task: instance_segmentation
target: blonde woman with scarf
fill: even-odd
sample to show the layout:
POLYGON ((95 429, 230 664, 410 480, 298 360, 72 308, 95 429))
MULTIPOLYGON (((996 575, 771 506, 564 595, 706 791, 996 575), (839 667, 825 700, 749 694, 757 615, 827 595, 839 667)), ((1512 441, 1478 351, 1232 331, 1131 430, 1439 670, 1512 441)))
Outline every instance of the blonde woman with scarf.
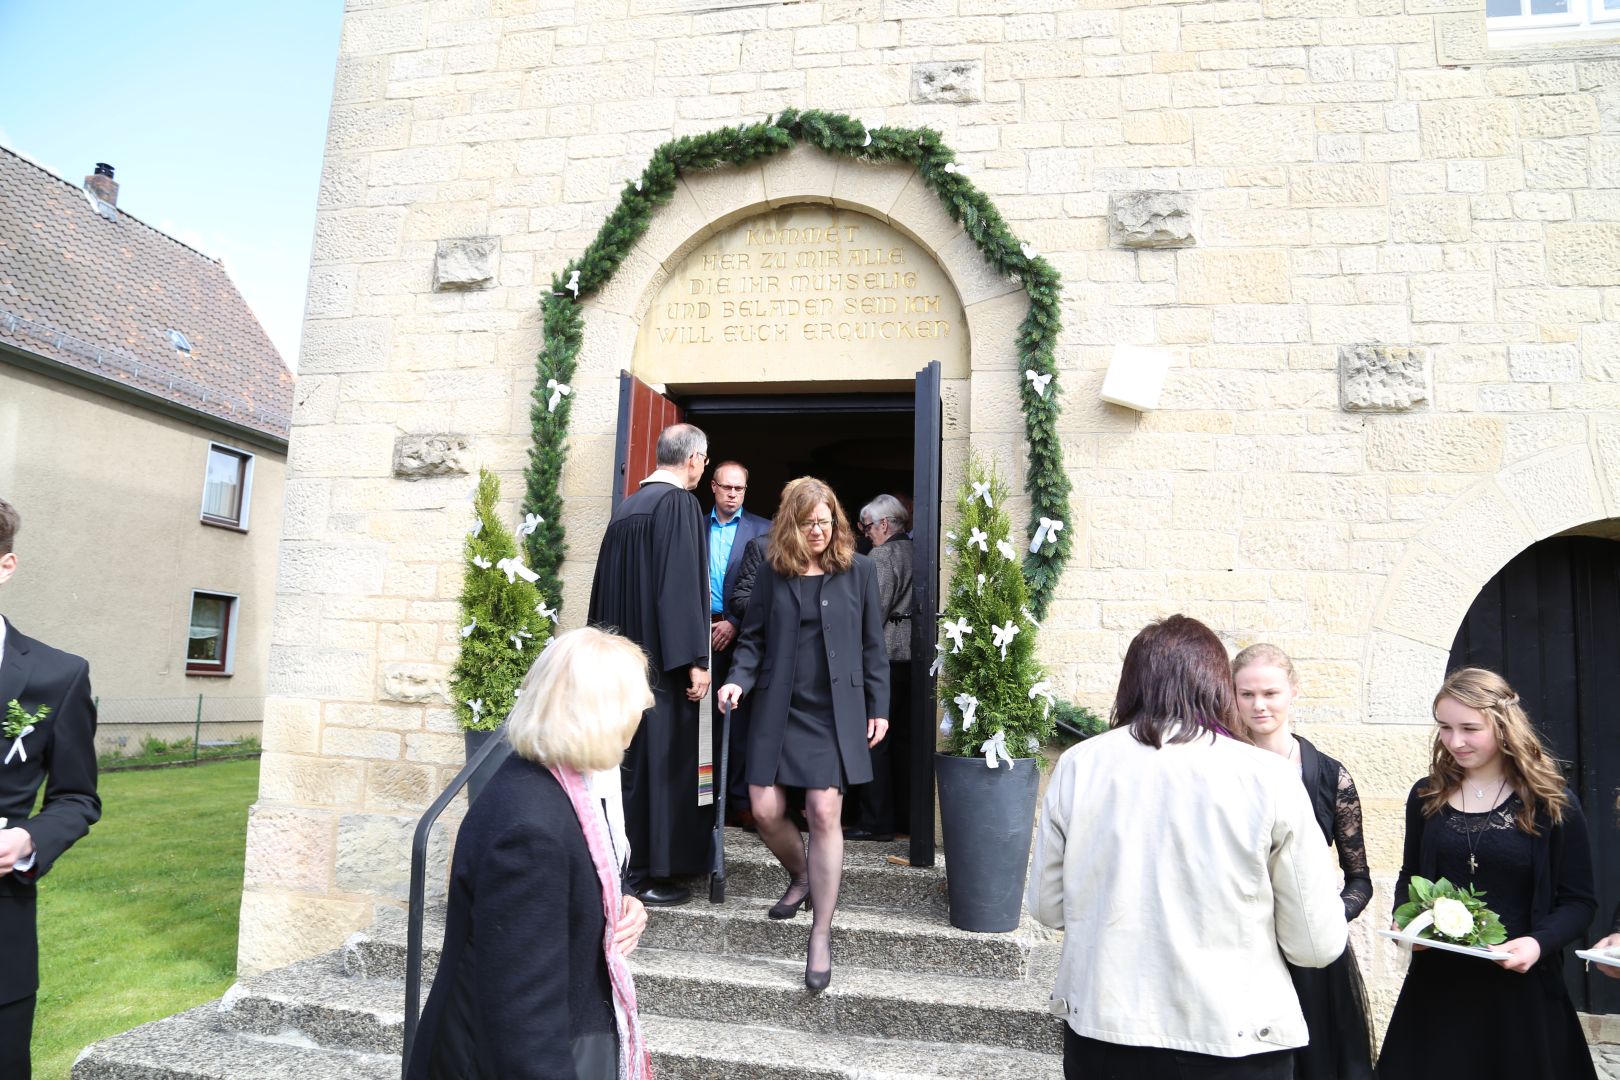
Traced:
POLYGON ((644 711, 653 704, 645 656, 633 641, 586 627, 562 634, 545 649, 530 669, 504 732, 514 752, 496 772, 466 815, 454 850, 443 951, 411 1053, 409 1080, 649 1080, 652 1070, 637 1016, 635 992, 626 959, 646 925, 646 912, 635 897, 621 894, 619 881, 628 857, 616 769, 644 711))

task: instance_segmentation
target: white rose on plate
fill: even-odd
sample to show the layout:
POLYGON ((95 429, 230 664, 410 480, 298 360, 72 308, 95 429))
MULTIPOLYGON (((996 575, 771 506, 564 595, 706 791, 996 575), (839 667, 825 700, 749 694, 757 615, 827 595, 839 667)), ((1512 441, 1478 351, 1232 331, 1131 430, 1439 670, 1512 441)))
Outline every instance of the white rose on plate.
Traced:
POLYGON ((1460 939, 1466 937, 1474 928, 1474 918, 1463 903, 1454 899, 1443 897, 1436 900, 1433 906, 1434 928, 1437 932, 1449 938, 1460 939))

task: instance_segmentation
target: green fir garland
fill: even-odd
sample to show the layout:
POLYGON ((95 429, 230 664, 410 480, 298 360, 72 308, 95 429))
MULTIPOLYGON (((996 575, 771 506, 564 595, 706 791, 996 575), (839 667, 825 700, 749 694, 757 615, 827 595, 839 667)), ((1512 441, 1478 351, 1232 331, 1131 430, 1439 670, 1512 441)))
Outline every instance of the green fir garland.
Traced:
POLYGON ((461 597, 461 648, 450 677, 454 692, 454 711, 462 730, 495 730, 505 718, 528 667, 551 636, 554 612, 549 607, 542 613, 543 595, 516 567, 509 572, 500 564, 518 556, 517 543, 498 517, 499 479, 483 468, 474 498, 475 521, 465 540, 465 575, 461 597))
POLYGON ((956 560, 947 595, 939 664, 944 671, 939 698, 945 710, 943 751, 958 757, 985 755, 1002 767, 1012 759, 1036 757, 1055 731, 1055 696, 1034 656, 1037 622, 1029 607, 1030 588, 1021 570, 1020 546, 1012 542, 1010 517, 1002 507, 1007 496, 1007 485, 975 459, 970 462, 966 482, 958 495, 956 532, 946 538, 956 560))
MULTIPOLYGON (((533 439, 526 474, 524 509, 546 520, 526 541, 530 565, 540 576, 537 586, 547 595, 561 598, 560 566, 567 550, 559 485, 572 400, 564 395, 553 410, 551 383, 571 384, 583 339, 584 323, 580 300, 604 287, 645 232, 656 210, 672 199, 681 174, 750 164, 805 142, 825 152, 871 163, 903 162, 914 166, 998 274, 1018 280, 1029 295, 1030 309, 1018 332, 1019 373, 1029 451, 1025 485, 1031 504, 1028 536, 1035 536, 1041 517, 1068 522, 1070 485, 1063 467, 1057 424, 1059 410, 1054 351, 1060 328, 1060 277, 1054 267, 1015 237, 990 199, 965 177, 938 132, 929 128, 869 128, 848 115, 790 109, 767 121, 678 138, 657 147, 639 178, 627 184, 592 243, 553 280, 551 291, 542 301, 543 342, 537 361, 531 408, 533 439), (1042 390, 1022 374, 1026 369, 1050 378, 1042 390)), ((1026 553, 1021 563, 1030 588, 1030 605, 1037 617, 1044 617, 1072 545, 1072 529, 1064 528, 1036 553, 1026 553)))

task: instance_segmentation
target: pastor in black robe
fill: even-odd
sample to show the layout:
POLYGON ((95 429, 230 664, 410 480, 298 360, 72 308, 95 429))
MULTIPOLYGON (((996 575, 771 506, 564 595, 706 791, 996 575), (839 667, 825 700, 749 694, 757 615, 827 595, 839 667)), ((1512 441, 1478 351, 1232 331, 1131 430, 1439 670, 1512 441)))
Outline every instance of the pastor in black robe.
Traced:
POLYGON ((650 657, 655 703, 644 716, 620 766, 632 881, 702 874, 707 868, 711 809, 698 806, 699 728, 698 704, 687 699, 691 666, 709 667, 710 630, 706 535, 697 498, 658 473, 618 506, 605 533, 596 564, 588 615, 589 624, 619 633, 638 643, 650 657))

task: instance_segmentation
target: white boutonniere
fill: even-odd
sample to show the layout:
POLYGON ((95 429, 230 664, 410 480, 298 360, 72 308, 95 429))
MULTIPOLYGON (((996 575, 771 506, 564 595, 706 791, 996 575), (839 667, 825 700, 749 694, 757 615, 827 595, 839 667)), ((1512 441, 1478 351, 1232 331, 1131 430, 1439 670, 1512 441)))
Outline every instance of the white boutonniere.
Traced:
POLYGON ((37 727, 45 722, 51 710, 49 706, 41 705, 31 712, 22 707, 19 700, 14 698, 7 704, 3 723, 0 723, 0 733, 12 740, 12 745, 4 757, 3 764, 9 764, 15 756, 26 762, 27 758, 22 740, 27 735, 35 731, 37 727))

